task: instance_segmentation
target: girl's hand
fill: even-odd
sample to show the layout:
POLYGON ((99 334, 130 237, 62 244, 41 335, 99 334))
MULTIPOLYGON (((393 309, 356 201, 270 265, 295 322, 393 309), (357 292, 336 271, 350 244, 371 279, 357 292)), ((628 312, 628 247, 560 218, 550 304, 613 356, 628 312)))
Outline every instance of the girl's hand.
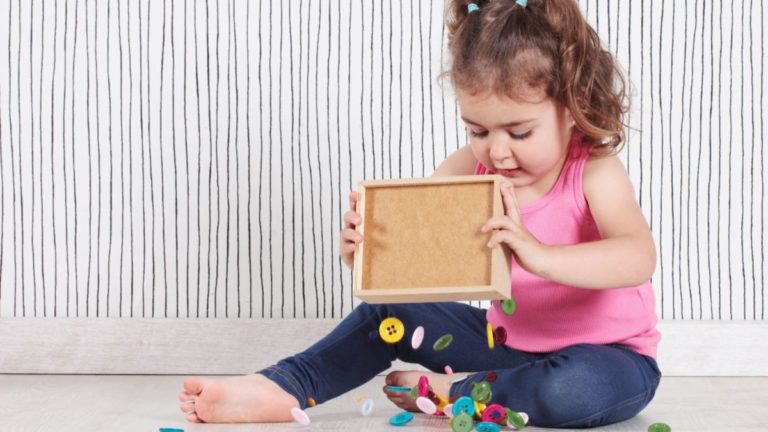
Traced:
POLYGON ((501 191, 506 215, 490 218, 481 229, 484 232, 494 231, 487 245, 492 248, 504 244, 510 248, 518 264, 528 272, 542 276, 545 261, 548 247, 537 240, 527 229, 522 222, 518 203, 514 194, 514 186, 510 183, 504 181, 501 185, 501 191))
POLYGON ((350 210, 345 213, 343 218, 344 226, 340 234, 340 254, 342 261, 346 264, 348 268, 352 269, 354 261, 354 255, 357 244, 363 241, 363 236, 355 230, 356 226, 362 223, 362 219, 356 211, 356 207, 358 196, 357 191, 351 191, 349 195, 350 210))

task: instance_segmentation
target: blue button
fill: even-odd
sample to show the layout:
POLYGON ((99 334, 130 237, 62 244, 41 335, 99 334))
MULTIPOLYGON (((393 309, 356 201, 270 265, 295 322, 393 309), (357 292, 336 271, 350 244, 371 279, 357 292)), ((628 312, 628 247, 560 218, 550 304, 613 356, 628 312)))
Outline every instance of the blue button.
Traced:
POLYGON ((407 412, 402 412, 395 415, 390 418, 389 421, 390 424, 396 426, 402 426, 410 422, 414 417, 413 413, 405 411, 407 412))
POLYGON ((389 385, 391 386, 386 386, 386 391, 397 392, 407 393, 411 392, 411 387, 389 385))
POLYGON ((475 412, 475 407, 474 402, 471 398, 466 396, 462 396, 455 401, 452 410, 454 417, 461 413, 465 413, 471 417, 475 412))
POLYGON ((488 422, 480 422, 475 425, 476 432, 500 432, 501 430, 500 426, 494 423, 488 422))

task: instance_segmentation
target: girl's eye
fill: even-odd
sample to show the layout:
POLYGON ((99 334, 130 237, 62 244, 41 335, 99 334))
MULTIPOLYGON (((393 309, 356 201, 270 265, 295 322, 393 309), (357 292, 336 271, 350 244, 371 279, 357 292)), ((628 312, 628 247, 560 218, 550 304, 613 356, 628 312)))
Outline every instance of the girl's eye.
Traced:
MULTIPOLYGON (((530 130, 521 134, 516 134, 508 131, 509 136, 513 139, 518 140, 525 140, 531 135, 532 131, 530 130)), ((489 131, 476 132, 478 131, 469 130, 469 132, 472 137, 481 139, 487 137, 489 131)))
POLYGON ((516 140, 524 140, 530 136, 532 132, 531 130, 521 134, 517 134, 510 132, 509 133, 510 137, 516 140))

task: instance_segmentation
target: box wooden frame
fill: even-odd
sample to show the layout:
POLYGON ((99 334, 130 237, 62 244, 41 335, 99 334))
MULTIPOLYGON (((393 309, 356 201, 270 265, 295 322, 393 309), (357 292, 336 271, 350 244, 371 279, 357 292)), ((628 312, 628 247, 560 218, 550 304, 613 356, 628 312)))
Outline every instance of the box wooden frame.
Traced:
MULTIPOLYGON (((493 216, 504 215, 504 208, 500 191, 502 176, 488 175, 363 181, 359 182, 357 210, 363 221, 356 227, 364 240, 356 246, 354 265, 354 295, 368 303, 405 303, 476 300, 495 300, 511 298, 510 253, 507 247, 488 248, 486 244, 492 234, 479 231, 482 224, 493 216), (377 243, 381 238, 408 244, 403 238, 384 234, 374 237, 373 232, 385 232, 381 217, 388 217, 386 223, 399 226, 398 232, 418 229, 417 236, 424 230, 428 230, 427 238, 439 240, 443 246, 448 242, 471 245, 469 252, 462 247, 437 249, 423 254, 413 252, 417 257, 407 263, 417 262, 421 258, 434 260, 426 272, 439 274, 435 279, 448 278, 447 274, 461 274, 461 278, 480 280, 480 283, 418 283, 412 278, 407 282, 374 280, 375 273, 388 275, 380 278, 401 279, 414 276, 419 279, 422 272, 415 270, 406 270, 407 275, 400 274, 404 267, 402 262, 403 248, 395 252, 397 244, 390 248, 378 247, 377 243), (468 262, 482 261, 482 263, 466 269, 457 270, 455 264, 440 271, 439 266, 450 260, 444 257, 451 254, 470 258, 468 262), (417 207, 436 217, 428 219, 430 223, 412 224, 397 219, 406 217, 417 207), (436 195, 457 200, 454 206, 448 205, 436 210, 428 197, 436 195), (474 220, 471 224, 463 227, 440 225, 439 219, 467 218, 474 220), (385 204, 376 204, 374 199, 379 193, 386 197, 385 204), (377 205, 381 207, 375 223, 373 217, 377 205), (437 234, 441 230, 452 235, 437 234), (472 247, 482 253, 471 252, 472 247), (407 202, 393 204, 401 199, 407 202), (392 208, 399 208, 401 212, 395 212, 392 208), (376 265, 376 272, 370 269, 376 265), (390 215, 380 216, 389 211, 390 215), (406 189, 411 194, 403 194, 406 189)), ((408 250, 435 247, 429 243, 412 241, 408 250)))

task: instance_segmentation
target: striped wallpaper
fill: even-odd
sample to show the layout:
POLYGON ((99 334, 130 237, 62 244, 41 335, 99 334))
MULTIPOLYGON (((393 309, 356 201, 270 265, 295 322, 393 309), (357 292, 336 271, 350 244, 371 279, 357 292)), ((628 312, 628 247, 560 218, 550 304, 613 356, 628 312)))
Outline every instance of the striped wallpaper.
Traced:
MULTIPOLYGON (((435 78, 446 61, 442 2, 379 0, 266 1, 224 0, 187 1, 1 0, 0 9, 0 103, 0 317, 177 317, 224 318, 341 317, 357 303, 351 293, 351 274, 338 260, 338 234, 349 191, 361 179, 427 176, 442 159, 466 141, 451 91, 438 85, 435 78)), ((733 2, 694 0, 670 2, 582 0, 583 10, 626 69, 634 94, 630 139, 622 155, 657 240, 659 263, 654 279, 660 316, 666 319, 765 320, 766 131, 764 2, 733 2)))

